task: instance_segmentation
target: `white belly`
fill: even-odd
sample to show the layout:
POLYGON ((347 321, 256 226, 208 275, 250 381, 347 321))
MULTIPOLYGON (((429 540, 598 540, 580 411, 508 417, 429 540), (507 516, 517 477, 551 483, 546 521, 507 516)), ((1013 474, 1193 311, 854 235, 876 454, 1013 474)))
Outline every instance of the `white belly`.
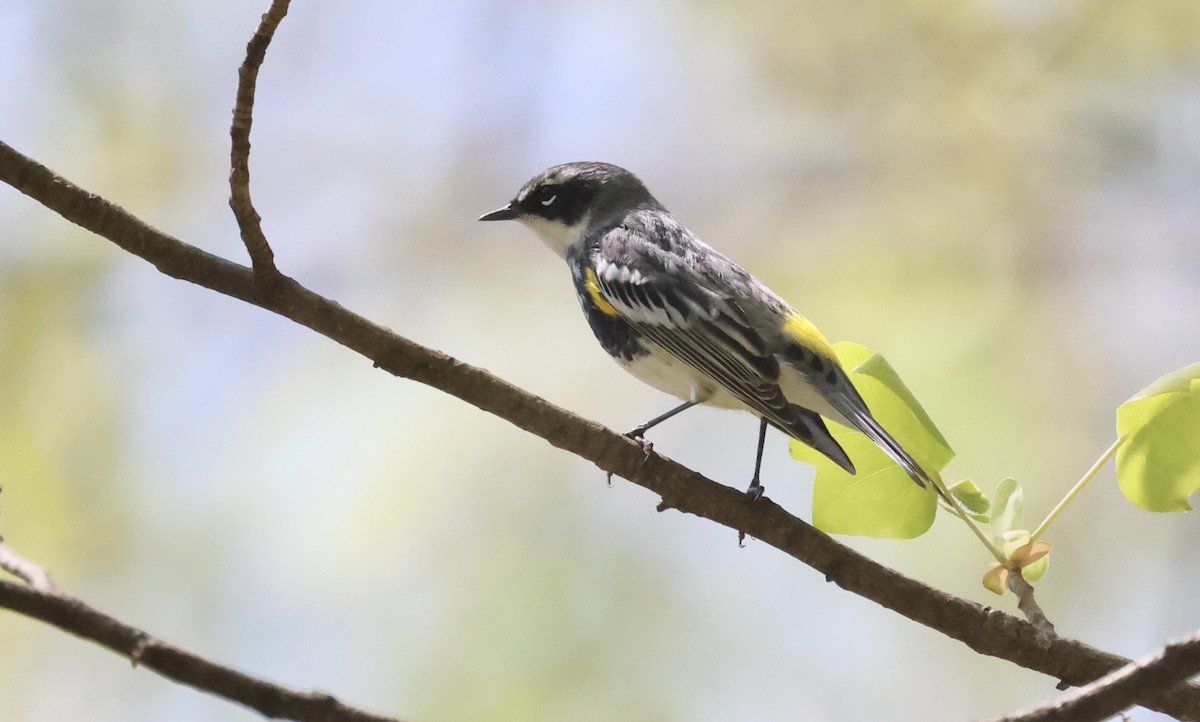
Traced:
POLYGON ((747 406, 710 379, 651 342, 643 338, 643 343, 651 352, 630 362, 617 361, 625 370, 651 387, 684 400, 693 401, 720 408, 751 410, 747 406))
MULTIPOLYGON (((718 408, 744 410, 757 413, 714 381, 648 340, 643 338, 643 343, 651 352, 630 362, 617 361, 623 368, 643 382, 663 392, 687 401, 694 401, 718 408)), ((851 425, 804 376, 784 364, 781 370, 780 384, 788 401, 844 425, 851 425)))

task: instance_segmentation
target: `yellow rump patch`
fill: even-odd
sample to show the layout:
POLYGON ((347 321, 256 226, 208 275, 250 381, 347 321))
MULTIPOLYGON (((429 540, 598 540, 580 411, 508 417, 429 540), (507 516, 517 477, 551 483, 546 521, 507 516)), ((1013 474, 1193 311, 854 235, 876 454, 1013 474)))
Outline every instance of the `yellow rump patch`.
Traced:
POLYGON ((799 344, 815 352, 828 359, 836 360, 836 355, 831 345, 821 332, 806 318, 798 313, 792 312, 785 320, 783 327, 784 334, 799 344))
POLYGON ((598 279, 595 272, 592 268, 587 268, 585 272, 583 284, 588 295, 599 310, 604 314, 611 317, 617 317, 618 313, 614 306, 602 295, 599 285, 598 279))

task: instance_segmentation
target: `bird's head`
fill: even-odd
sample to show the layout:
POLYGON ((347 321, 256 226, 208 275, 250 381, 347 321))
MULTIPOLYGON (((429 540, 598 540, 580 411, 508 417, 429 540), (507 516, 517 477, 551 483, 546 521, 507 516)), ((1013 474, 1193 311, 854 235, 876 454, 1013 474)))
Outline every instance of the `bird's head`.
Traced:
POLYGON ((529 180, 507 205, 480 217, 479 221, 515 220, 530 228, 553 250, 562 255, 572 246, 580 242, 594 230, 636 208, 649 204, 656 208, 662 208, 637 177, 621 167, 601 162, 574 162, 550 167, 529 180))

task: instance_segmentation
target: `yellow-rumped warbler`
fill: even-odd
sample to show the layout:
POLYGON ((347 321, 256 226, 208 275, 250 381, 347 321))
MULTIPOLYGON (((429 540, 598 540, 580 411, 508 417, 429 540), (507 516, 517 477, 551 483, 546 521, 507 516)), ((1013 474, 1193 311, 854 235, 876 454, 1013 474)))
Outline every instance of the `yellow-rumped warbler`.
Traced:
POLYGON ((480 217, 480 221, 515 220, 527 226, 568 263, 582 308, 599 343, 622 367, 647 384, 686 401, 628 433, 639 440, 648 429, 697 404, 751 411, 761 418, 754 474, 747 493, 756 498, 764 493, 759 474, 768 423, 827 456, 850 474, 856 472, 853 463, 825 426, 822 416, 863 433, 903 468, 919 486, 934 486, 922 468, 878 423, 840 365, 828 341, 814 325, 753 276, 709 246, 678 222, 631 172, 617 166, 593 161, 552 166, 528 181, 508 205, 480 217))

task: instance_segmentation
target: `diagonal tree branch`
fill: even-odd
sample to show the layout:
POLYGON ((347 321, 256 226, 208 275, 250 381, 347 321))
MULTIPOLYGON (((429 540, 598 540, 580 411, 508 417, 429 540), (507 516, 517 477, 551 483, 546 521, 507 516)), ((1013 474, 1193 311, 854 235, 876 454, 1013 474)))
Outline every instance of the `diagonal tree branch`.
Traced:
MULTIPOLYGON (((821 572, 829 581, 959 641, 978 653, 998 657, 1054 677, 1069 685, 1085 684, 1128 664, 1129 660, 1096 649, 1081 642, 1059 637, 1041 641, 1032 625, 1014 617, 944 593, 895 572, 851 550, 767 500, 750 501, 739 491, 716 483, 656 453, 646 454, 638 443, 559 408, 484 371, 403 338, 282 276, 268 295, 256 283, 252 269, 224 260, 154 229, 115 204, 83 190, 0 141, 0 179, 70 221, 97 234, 154 265, 160 272, 251 303, 308 327, 367 358, 389 373, 424 383, 459 398, 662 496, 662 509, 672 508, 708 519, 757 538, 821 572)), ((1137 701, 1142 705, 1185 720, 1200 720, 1200 686, 1184 683, 1137 701)))
POLYGON ((1200 673, 1200 632, 1172 642, 1150 656, 1121 668, 1048 705, 1018 714, 997 719, 992 722, 1098 722, 1120 713, 1145 697, 1156 694, 1200 673))
POLYGON ((232 700, 257 711, 269 718, 282 718, 312 722, 400 722, 394 718, 380 716, 346 706, 331 696, 321 693, 301 693, 239 672, 167 643, 101 612, 72 597, 33 589, 0 579, 0 605, 94 642, 130 659, 135 666, 143 666, 171 680, 232 700))

